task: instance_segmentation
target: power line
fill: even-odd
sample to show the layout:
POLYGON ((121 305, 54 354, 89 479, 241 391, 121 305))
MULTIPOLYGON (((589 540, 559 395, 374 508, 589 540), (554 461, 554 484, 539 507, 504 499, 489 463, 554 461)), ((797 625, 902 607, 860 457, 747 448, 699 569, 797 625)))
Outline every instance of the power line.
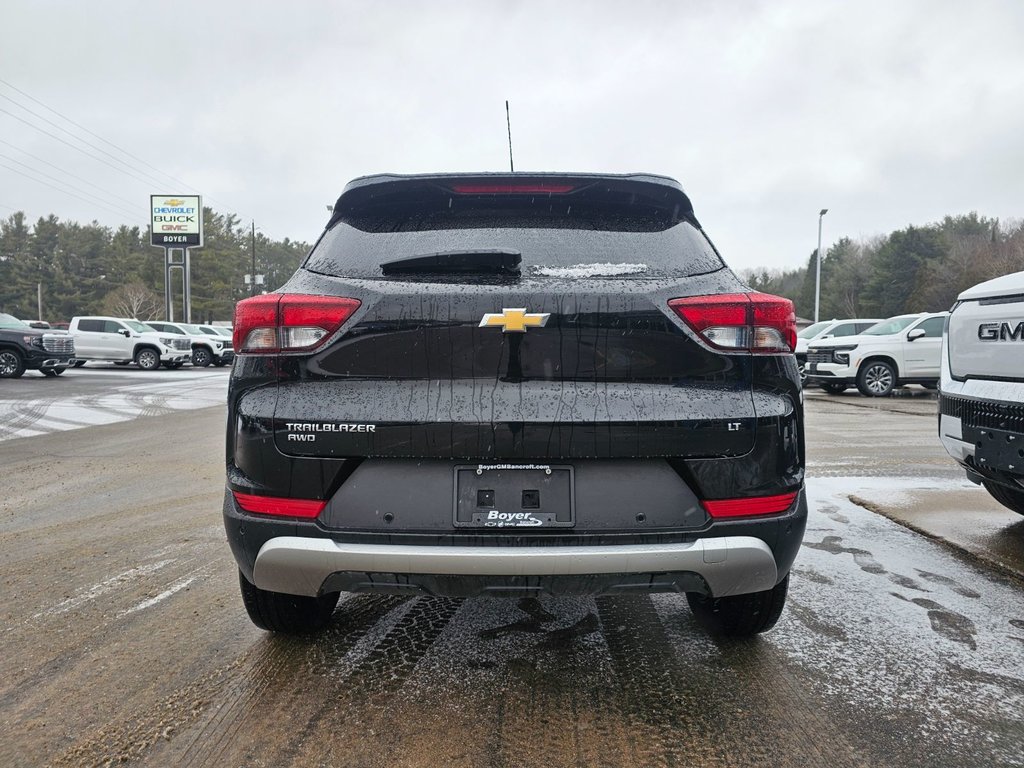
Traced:
POLYGON ((10 147, 23 154, 55 169, 58 171, 89 185, 105 193, 114 198, 133 206, 137 205, 136 201, 129 200, 118 195, 88 180, 62 168, 7 141, 0 139, 0 143, 10 147))
POLYGON ((16 119, 34 129, 70 147, 92 159, 102 163, 115 170, 131 177, 147 185, 147 187, 152 184, 152 181, 141 177, 129 172, 87 152, 83 149, 42 128, 7 110, 0 108, 0 112, 8 115, 16 119))
POLYGON ((157 183, 162 184, 166 182, 159 180, 144 171, 134 168, 128 163, 111 153, 85 140, 51 120, 24 106, 4 94, 0 93, 0 98, 5 99, 26 112, 69 136, 88 147, 110 158, 114 161, 133 171, 143 174, 149 178, 150 183, 157 183))
MULTIPOLYGON (((106 139, 10 83, 0 78, 0 83, 15 91, 76 127, 147 167, 157 172, 176 183, 180 184, 197 193, 202 194, 201 190, 156 167, 124 149, 118 145, 106 139)), ((203 195, 209 200, 229 209, 233 207, 210 196, 203 195)), ((36 114, 8 96, 2 96, 31 114, 36 114)), ((40 118, 59 128, 70 135, 74 135, 41 116, 40 116, 40 118)), ((80 138, 74 137, 88 146, 92 146, 80 138)), ((116 157, 122 164, 129 165, 116 157)), ((165 182, 159 181, 161 185, 165 182)))
POLYGON ((117 214, 119 216, 123 216, 124 214, 102 202, 95 199, 88 199, 77 194, 55 186, 49 183, 33 177, 15 168, 0 163, 0 168, 5 168, 10 171, 24 177, 62 193, 78 199, 89 204, 99 206, 105 209, 109 212, 117 214))
MULTIPOLYGON (((71 124, 122 153, 173 181, 199 193, 198 189, 154 166, 94 132, 8 82, 0 78, 1 83, 37 104, 71 124)), ((5 96, 12 103, 18 103, 5 96)), ((23 109, 26 108, 19 104, 23 109)))
MULTIPOLYGON (((91 195, 95 198, 95 194, 67 182, 37 169, 5 154, 0 153, 0 157, 10 162, 13 162, 40 176, 50 179, 71 189, 86 195, 91 195)), ((114 201, 101 199, 98 201, 108 205, 113 208, 116 208, 129 215, 135 216, 139 216, 139 211, 134 211, 119 204, 114 201)))

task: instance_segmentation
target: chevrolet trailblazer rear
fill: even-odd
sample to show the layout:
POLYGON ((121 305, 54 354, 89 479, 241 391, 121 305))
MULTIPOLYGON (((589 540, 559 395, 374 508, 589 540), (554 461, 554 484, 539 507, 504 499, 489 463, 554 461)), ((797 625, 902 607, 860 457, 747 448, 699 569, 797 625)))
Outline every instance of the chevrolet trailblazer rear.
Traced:
POLYGON ((234 319, 236 359, 230 385, 224 518, 248 614, 258 626, 279 632, 310 632, 328 623, 342 591, 381 591, 437 595, 603 594, 628 591, 685 593, 698 619, 713 631, 742 636, 771 629, 779 616, 806 520, 802 410, 791 302, 750 291, 728 269, 696 220, 690 201, 676 181, 650 175, 480 174, 365 177, 347 185, 324 232, 300 269, 278 292, 239 302, 234 319))

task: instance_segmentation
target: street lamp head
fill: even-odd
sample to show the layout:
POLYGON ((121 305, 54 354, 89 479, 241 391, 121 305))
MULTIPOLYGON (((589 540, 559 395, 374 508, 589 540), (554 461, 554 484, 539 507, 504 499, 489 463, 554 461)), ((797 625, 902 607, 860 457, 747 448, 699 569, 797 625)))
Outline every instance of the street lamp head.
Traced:
POLYGON ((828 213, 828 209, 823 209, 825 208, 821 209, 819 216, 823 216, 828 213))

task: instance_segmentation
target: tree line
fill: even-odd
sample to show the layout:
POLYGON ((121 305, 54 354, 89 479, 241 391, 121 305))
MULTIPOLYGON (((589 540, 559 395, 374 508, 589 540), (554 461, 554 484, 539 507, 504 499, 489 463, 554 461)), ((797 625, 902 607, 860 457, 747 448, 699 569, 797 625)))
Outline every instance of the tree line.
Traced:
MULTIPOLYGON (((997 220, 971 213, 966 215, 946 216, 942 221, 924 226, 909 226, 886 235, 860 240, 844 237, 827 249, 822 258, 819 316, 823 319, 854 317, 888 317, 900 314, 948 309, 961 291, 982 281, 1024 269, 1024 222, 1002 224, 997 220)), ((816 276, 816 252, 812 251, 805 267, 791 270, 746 270, 741 275, 753 289, 793 299, 798 317, 813 319, 816 276)))
MULTIPOLYGON (((936 311, 948 308, 962 290, 984 280, 1024 269, 1024 221, 1007 225, 972 212, 923 226, 909 226, 884 236, 855 240, 845 236, 824 252, 821 267, 820 317, 886 317, 906 312, 936 311)), ((0 221, 0 311, 25 319, 37 317, 38 286, 42 289, 42 319, 66 323, 73 315, 100 314, 164 320, 163 250, 150 246, 148 228, 120 226, 117 230, 94 223, 84 225, 47 215, 31 226, 20 211, 0 221)), ((252 271, 251 232, 237 217, 204 208, 204 247, 191 252, 193 320, 230 321, 236 301, 251 295, 243 277, 252 271)), ((814 318, 815 252, 811 253, 805 267, 789 270, 748 269, 740 274, 752 288, 792 299, 799 317, 814 318)), ((276 241, 256 232, 256 273, 266 275, 262 290, 274 290, 289 278, 310 248, 308 244, 287 239, 276 241)), ((180 283, 174 293, 180 298, 180 283)))
MULTIPOLYGON (((49 215, 30 225, 21 211, 0 221, 0 311, 22 318, 66 322, 73 316, 92 314, 136 317, 143 320, 164 319, 164 250, 150 246, 149 228, 121 226, 114 230, 94 222, 84 225, 49 215), (42 318, 38 317, 39 288, 42 295, 42 318)), ((204 246, 191 252, 192 321, 227 321, 232 318, 235 303, 251 294, 243 276, 252 272, 252 231, 233 214, 222 214, 204 208, 204 246)), ((259 232, 255 233, 256 273, 265 275, 265 283, 258 290, 275 290, 291 276, 309 250, 308 244, 287 239, 276 241, 259 232)), ((181 282, 178 276, 174 290, 176 317, 180 320, 181 282)))

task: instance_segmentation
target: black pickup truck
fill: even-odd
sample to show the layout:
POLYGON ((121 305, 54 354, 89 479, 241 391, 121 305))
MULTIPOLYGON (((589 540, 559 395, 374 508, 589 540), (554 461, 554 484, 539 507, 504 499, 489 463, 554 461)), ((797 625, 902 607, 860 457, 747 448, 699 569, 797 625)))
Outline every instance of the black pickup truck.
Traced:
POLYGON ((28 369, 38 370, 47 376, 58 376, 74 362, 74 340, 69 334, 37 329, 8 314, 0 313, 0 378, 18 378, 28 369))

